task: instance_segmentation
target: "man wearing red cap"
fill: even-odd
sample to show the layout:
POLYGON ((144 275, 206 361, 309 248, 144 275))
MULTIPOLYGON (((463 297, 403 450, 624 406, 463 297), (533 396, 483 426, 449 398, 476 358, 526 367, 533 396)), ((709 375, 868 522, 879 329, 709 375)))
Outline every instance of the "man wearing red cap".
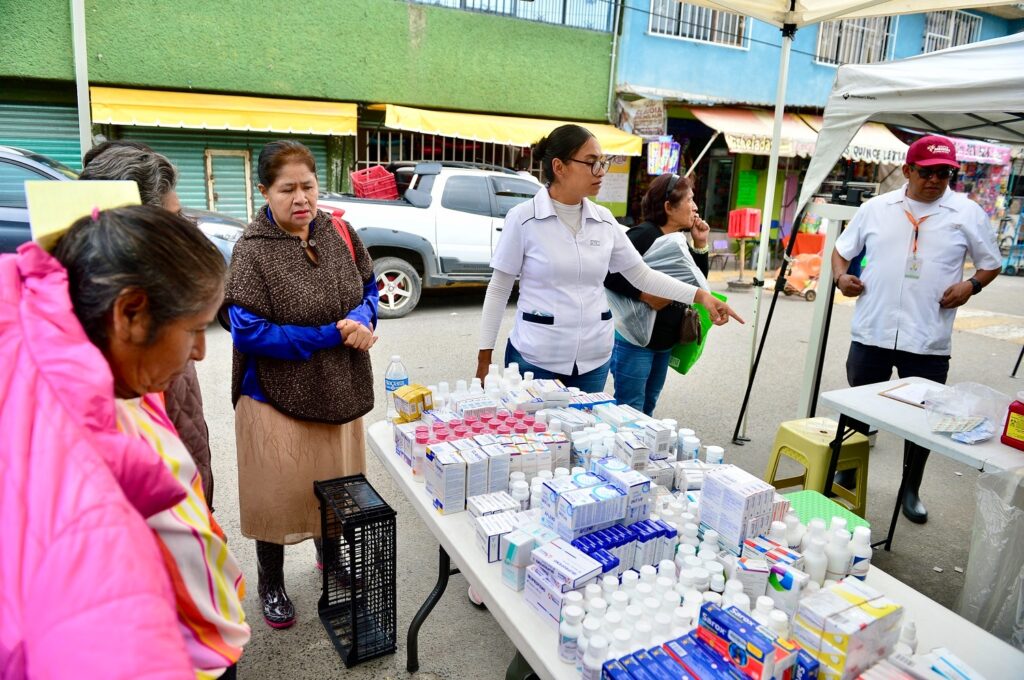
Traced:
MULTIPOLYGON (((858 298, 852 323, 851 344, 846 365, 849 385, 854 386, 890 380, 894 366, 901 378, 918 375, 944 384, 948 375, 953 324, 957 308, 979 292, 998 275, 1001 266, 995 236, 985 212, 978 204, 948 187, 959 168, 952 140, 931 134, 910 145, 902 171, 908 182, 897 190, 876 197, 863 204, 836 243, 831 259, 836 285, 845 296, 858 298), (860 277, 847 273, 850 260, 866 248, 866 264, 860 277), (976 269, 974 275, 964 281, 964 261, 968 254, 976 269)), ((905 445, 906 473, 903 514, 914 523, 925 523, 928 514, 918 494, 929 451, 908 441, 905 445)))

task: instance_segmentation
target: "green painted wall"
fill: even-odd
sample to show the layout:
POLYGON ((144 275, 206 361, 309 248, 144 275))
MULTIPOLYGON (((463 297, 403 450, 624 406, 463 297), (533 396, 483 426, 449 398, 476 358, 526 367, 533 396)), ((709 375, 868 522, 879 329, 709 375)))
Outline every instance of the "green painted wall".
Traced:
MULTIPOLYGON (((91 83, 168 89, 251 93, 285 97, 395 103, 438 108, 598 120, 606 116, 611 35, 504 17, 407 3, 400 0, 265 0, 261 2, 186 0, 85 0, 91 83)), ((73 80, 69 0, 3 0, 4 44, 0 54, 0 78, 73 80)))

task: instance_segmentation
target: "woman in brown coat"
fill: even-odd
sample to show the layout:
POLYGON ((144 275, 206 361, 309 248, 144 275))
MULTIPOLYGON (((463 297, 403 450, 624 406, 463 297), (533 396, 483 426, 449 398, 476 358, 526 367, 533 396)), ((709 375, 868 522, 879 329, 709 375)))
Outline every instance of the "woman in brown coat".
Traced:
POLYGON ((315 159, 305 145, 283 140, 265 146, 258 162, 259 189, 266 200, 233 252, 226 297, 234 347, 232 383, 238 465, 241 530, 244 536, 256 539, 260 596, 264 618, 272 628, 292 626, 296 613, 283 585, 284 546, 320 537, 319 509, 312 482, 363 472, 366 465, 361 417, 374 406, 369 349, 374 344, 378 296, 371 258, 356 234, 317 207, 318 186, 315 159))

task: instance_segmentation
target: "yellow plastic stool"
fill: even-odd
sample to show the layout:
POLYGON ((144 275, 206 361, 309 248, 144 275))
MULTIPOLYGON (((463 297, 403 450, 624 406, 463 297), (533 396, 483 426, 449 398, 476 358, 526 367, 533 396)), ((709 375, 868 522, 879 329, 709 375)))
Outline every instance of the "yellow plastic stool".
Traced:
MULTIPOLYGON (((778 429, 765 479, 778 489, 801 485, 805 488, 825 493, 825 484, 831 452, 830 446, 836 435, 837 422, 826 418, 809 418, 783 422, 778 429), (775 478, 782 455, 804 466, 804 473, 798 476, 782 479, 775 478)), ((856 490, 851 490, 837 484, 832 484, 832 493, 856 514, 861 517, 865 517, 867 494, 869 443, 864 435, 854 432, 842 445, 836 471, 855 469, 856 490)))

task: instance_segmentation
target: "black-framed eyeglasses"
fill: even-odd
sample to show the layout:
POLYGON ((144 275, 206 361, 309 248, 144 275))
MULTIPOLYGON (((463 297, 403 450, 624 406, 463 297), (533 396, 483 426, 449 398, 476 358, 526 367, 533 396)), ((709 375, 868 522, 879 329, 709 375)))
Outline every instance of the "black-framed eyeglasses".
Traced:
POLYGON ((567 159, 573 162, 589 165, 594 176, 599 176, 603 170, 606 173, 610 166, 611 162, 608 158, 603 157, 593 161, 583 160, 573 158, 567 159))
POLYGON ((913 165, 912 167, 920 178, 924 180, 929 180, 934 176, 941 180, 946 180, 956 176, 958 172, 958 168, 954 168, 950 166, 930 167, 924 167, 913 165))

